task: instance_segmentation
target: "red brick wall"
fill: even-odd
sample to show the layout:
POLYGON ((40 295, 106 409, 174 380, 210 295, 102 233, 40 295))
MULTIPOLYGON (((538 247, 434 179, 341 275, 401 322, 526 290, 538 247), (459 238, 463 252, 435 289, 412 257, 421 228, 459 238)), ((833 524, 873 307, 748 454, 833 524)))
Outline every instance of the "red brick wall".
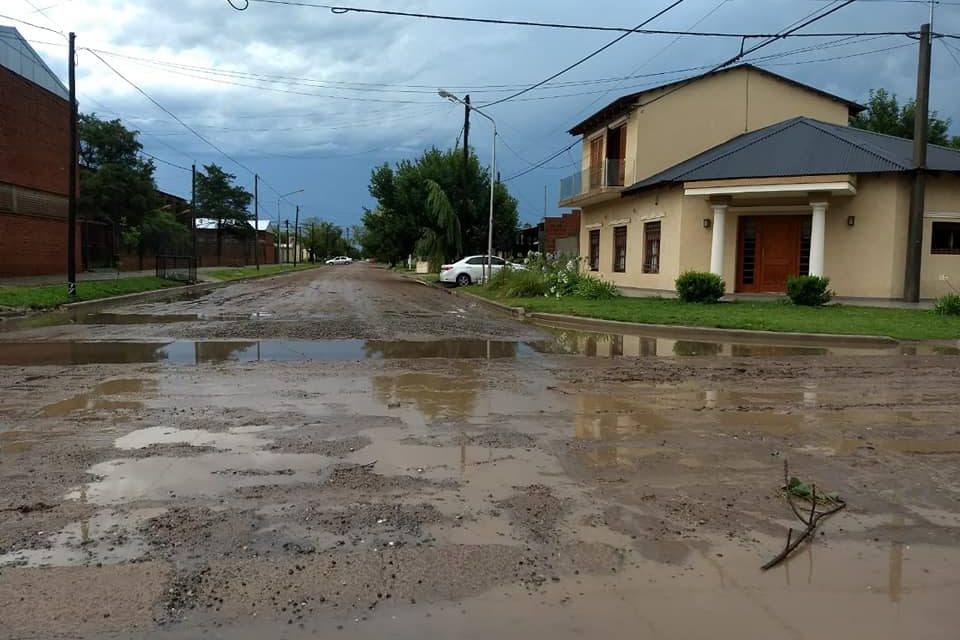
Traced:
POLYGON ((544 219, 544 246, 541 250, 547 253, 553 253, 556 249, 556 239, 565 237, 578 236, 580 231, 580 210, 575 210, 560 217, 548 217, 544 219))
MULTIPOLYGON (((65 274, 67 269, 67 221, 63 219, 18 215, 0 212, 0 277, 65 274)), ((78 272, 80 269, 80 224, 76 223, 76 246, 75 259, 78 272)))
POLYGON ((0 66, 0 160, 0 181, 66 196, 68 191, 69 102, 0 66))

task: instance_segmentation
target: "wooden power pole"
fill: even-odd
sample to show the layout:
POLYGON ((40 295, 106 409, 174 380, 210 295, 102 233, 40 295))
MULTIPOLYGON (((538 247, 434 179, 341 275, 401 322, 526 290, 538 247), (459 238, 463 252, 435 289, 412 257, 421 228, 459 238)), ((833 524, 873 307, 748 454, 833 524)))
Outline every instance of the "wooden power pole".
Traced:
POLYGON ((70 31, 68 50, 69 120, 68 200, 67 268, 68 294, 70 298, 76 298, 76 235, 78 163, 78 124, 77 119, 75 66, 76 68, 75 33, 70 31))
POLYGON ((254 248, 256 269, 259 271, 260 267, 259 236, 259 221, 258 198, 258 188, 259 178, 258 174, 255 174, 254 205, 255 212, 254 239, 254 248))
POLYGON ((927 160, 929 99, 931 64, 931 39, 930 24, 923 24, 921 29, 915 112, 913 156, 914 171, 910 202, 907 241, 904 289, 903 299, 907 302, 918 302, 921 276, 923 246, 923 220, 925 204, 925 191, 927 160))

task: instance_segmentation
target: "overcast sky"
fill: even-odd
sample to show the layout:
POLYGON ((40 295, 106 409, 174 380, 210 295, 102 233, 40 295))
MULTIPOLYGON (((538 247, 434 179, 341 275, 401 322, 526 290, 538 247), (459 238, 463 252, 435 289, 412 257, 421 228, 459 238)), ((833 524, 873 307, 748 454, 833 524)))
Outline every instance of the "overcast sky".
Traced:
MULTIPOLYGON (((428 146, 453 147, 462 128, 463 109, 438 97, 440 86, 482 104, 545 78, 614 38, 616 33, 473 24, 351 13, 337 15, 325 9, 251 2, 248 11, 236 11, 224 0, 3 0, 1 14, 57 30, 76 32, 78 46, 99 50, 108 63, 242 165, 224 157, 157 108, 88 51, 79 51, 78 94, 81 110, 120 120, 140 132, 146 152, 177 165, 219 163, 253 191, 253 169, 267 182, 260 189, 262 215, 277 216, 277 193, 306 189, 287 200, 302 207, 301 217, 321 217, 346 226, 359 223, 363 208, 374 206, 366 190, 371 167, 415 156, 428 146)), ((739 40, 632 35, 545 87, 488 110, 499 126, 498 169, 502 178, 508 178, 571 143, 567 128, 620 95, 689 73, 625 78, 719 63, 739 50, 739 40)), ((805 38, 777 42, 754 55, 767 56, 822 44, 828 48, 780 56, 758 63, 773 71, 854 100, 865 101, 869 88, 886 87, 905 99, 915 93, 916 43, 901 35, 869 39, 805 38)), ((668 0, 557 0, 524 3, 504 0, 351 0, 350 6, 471 16, 632 27, 669 4, 668 0)), ((648 26, 680 30, 774 32, 831 3, 824 0, 687 0, 648 26)), ((928 17, 928 6, 912 0, 861 0, 805 29, 810 32, 916 30, 928 17)), ((548 214, 555 214, 560 178, 576 171, 577 147, 537 170, 507 183, 520 203, 521 221, 534 222, 543 216, 545 186, 548 214)), ((934 43, 931 107, 957 122, 952 133, 960 135, 960 64, 941 43, 934 43)), ((64 80, 66 45, 60 35, 0 17, 0 23, 16 26, 64 80)), ((157 162, 157 177, 160 188, 189 198, 189 172, 157 162)), ((936 7, 934 32, 960 34, 960 3, 936 7)), ((474 115, 470 141, 485 164, 490 161, 490 123, 474 115)), ((281 215, 293 219, 293 208, 285 203, 281 215)), ((954 55, 960 60, 960 40, 955 40, 954 55)))

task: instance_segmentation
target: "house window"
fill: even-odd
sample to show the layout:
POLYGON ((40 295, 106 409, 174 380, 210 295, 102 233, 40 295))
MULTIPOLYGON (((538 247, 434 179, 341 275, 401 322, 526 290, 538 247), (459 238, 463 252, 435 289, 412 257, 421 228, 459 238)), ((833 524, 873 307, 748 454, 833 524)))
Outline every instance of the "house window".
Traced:
POLYGON ((600 229, 592 229, 589 233, 589 267, 591 271, 599 271, 600 236, 600 229))
POLYGON ((931 254, 960 254, 960 222, 932 222, 931 254))
POLYGON ((626 271, 627 232, 627 228, 624 226, 614 228, 614 258, 613 271, 622 273, 626 271))
POLYGON ((655 222, 649 222, 644 224, 644 248, 643 273, 659 273, 660 258, 661 224, 660 220, 655 222))
POLYGON ((605 179, 604 186, 623 186, 625 175, 626 133, 626 124, 621 126, 609 129, 607 133, 606 156, 605 179))

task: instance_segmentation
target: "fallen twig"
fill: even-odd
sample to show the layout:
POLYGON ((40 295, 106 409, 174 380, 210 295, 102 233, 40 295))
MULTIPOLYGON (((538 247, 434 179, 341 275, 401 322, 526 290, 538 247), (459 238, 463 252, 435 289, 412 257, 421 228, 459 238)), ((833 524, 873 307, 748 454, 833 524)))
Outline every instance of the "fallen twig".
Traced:
POLYGON ((846 507, 846 502, 839 498, 830 498, 830 501, 835 503, 833 507, 821 512, 817 512, 817 502, 816 485, 811 486, 811 510, 809 516, 804 517, 793 503, 789 486, 788 464, 786 458, 784 462, 785 494, 787 501, 796 517, 805 524, 805 528, 794 541, 793 536, 793 528, 788 529, 786 545, 781 553, 762 566, 762 570, 767 570, 775 566, 784 560, 815 531, 819 521, 846 507))

